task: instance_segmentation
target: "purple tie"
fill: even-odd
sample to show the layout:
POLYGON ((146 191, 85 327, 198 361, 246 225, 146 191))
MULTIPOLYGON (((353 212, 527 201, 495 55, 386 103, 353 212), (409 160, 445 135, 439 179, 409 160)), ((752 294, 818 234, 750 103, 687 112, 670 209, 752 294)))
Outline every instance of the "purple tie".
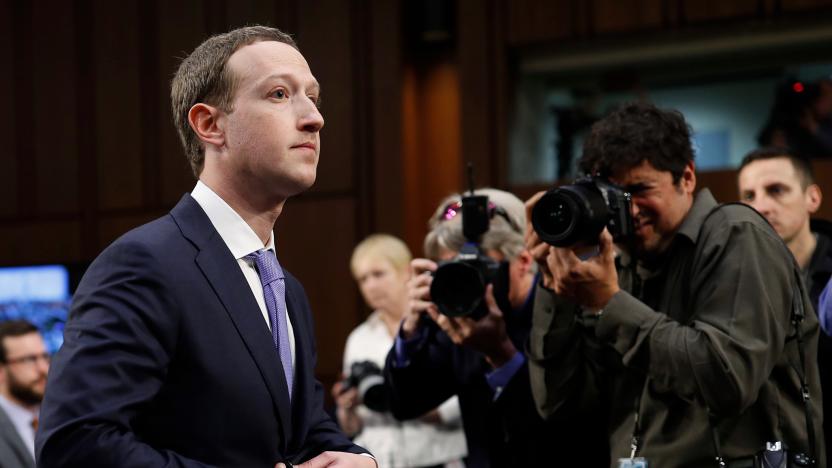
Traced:
POLYGON ((257 250, 244 258, 254 261, 258 270, 263 288, 265 302, 270 318, 273 341, 280 358, 284 371, 290 399, 293 385, 293 368, 291 352, 288 336, 288 329, 286 313, 284 273, 275 256, 271 250, 257 250))

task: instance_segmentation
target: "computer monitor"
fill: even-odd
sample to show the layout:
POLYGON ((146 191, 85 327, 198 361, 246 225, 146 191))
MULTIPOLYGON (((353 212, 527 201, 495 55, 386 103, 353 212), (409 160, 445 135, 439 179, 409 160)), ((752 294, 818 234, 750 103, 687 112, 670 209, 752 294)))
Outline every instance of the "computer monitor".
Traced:
POLYGON ((30 266, 0 267, 0 321, 20 319, 28 320, 40 329, 49 352, 54 353, 62 345, 64 326, 67 320, 71 297, 69 269, 64 265, 40 265, 30 266))

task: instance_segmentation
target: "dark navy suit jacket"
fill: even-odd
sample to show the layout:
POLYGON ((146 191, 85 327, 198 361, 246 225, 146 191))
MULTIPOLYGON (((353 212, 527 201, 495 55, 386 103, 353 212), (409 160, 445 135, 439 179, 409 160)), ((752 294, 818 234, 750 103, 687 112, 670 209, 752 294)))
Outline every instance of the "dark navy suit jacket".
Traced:
POLYGON ((313 376, 316 354, 311 313, 303 288, 294 277, 286 273, 286 301, 296 340, 295 384, 291 405, 280 361, 267 326, 240 267, 202 209, 190 195, 185 195, 169 215, 129 232, 106 249, 91 265, 76 292, 65 332, 65 343, 52 362, 36 443, 38 465, 44 467, 150 467, 210 466, 271 467, 278 461, 302 462, 325 450, 366 452, 346 439, 323 409, 323 389, 313 376))

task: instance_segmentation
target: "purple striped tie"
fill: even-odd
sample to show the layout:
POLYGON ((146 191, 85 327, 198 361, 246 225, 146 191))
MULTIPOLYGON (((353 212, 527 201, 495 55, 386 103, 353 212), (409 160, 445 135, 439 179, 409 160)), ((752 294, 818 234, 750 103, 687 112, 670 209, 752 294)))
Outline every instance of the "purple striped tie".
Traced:
POLYGON ((271 329, 274 345, 279 355, 284 370, 290 401, 293 384, 293 367, 291 351, 288 336, 287 313, 285 298, 285 288, 284 273, 274 254, 271 250, 259 250, 244 257, 254 261, 263 287, 265 303, 270 317, 271 329))

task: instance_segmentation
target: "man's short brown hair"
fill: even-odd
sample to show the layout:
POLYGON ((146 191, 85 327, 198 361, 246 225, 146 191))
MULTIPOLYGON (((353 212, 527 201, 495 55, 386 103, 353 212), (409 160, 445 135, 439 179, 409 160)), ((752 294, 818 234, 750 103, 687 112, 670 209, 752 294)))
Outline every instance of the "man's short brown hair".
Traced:
POLYGON ((788 160, 792 165, 800 181, 801 187, 804 191, 811 185, 815 183, 813 172, 810 162, 805 158, 796 156, 792 151, 786 148, 774 146, 769 146, 756 149, 747 154, 743 159, 737 171, 738 177, 741 170, 753 162, 762 160, 777 159, 782 158, 788 160))
POLYGON ((225 112, 231 112, 235 86, 235 78, 227 68, 227 63, 231 55, 244 46, 263 41, 273 41, 285 43, 297 49, 297 45, 291 36, 275 28, 263 26, 248 26, 210 37, 196 48, 191 54, 182 61, 171 83, 171 96, 173 119, 194 174, 198 178, 203 168, 205 151, 203 145, 189 125, 188 113, 195 104, 202 102, 217 107, 225 112))
POLYGON ((0 322, 0 363, 5 363, 7 358, 6 354, 5 341, 6 337, 14 337, 26 335, 33 333, 39 333, 38 328, 31 323, 25 320, 9 320, 7 321, 0 322))

